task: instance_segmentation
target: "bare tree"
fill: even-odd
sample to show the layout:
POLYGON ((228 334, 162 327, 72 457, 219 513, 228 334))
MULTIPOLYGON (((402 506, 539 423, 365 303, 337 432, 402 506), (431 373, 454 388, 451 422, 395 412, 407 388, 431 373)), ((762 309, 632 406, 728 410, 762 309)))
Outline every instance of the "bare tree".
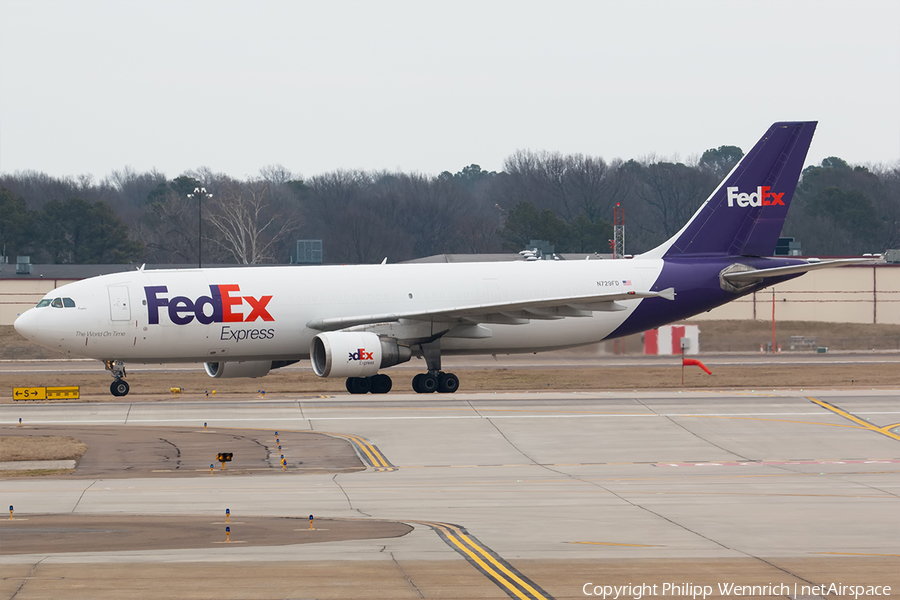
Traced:
POLYGON ((198 259, 198 213, 196 203, 188 201, 185 195, 176 188, 163 186, 154 197, 153 201, 147 206, 145 214, 136 226, 137 237, 145 246, 145 260, 152 262, 175 263, 196 263, 198 259))
POLYGON ((880 218, 883 223, 883 238, 879 241, 881 245, 877 247, 877 251, 900 247, 900 161, 892 167, 877 167, 873 169, 883 182, 883 192, 876 200, 881 214, 880 218))
POLYGON ((143 206, 147 202, 150 192, 166 181, 165 175, 156 170, 143 173, 136 172, 129 165, 120 170, 113 170, 103 183, 113 187, 119 192, 121 199, 129 205, 135 207, 143 206))
POLYGON ((299 222, 295 219, 272 210, 269 205, 269 183, 259 179, 248 179, 245 183, 231 180, 220 184, 218 195, 214 196, 209 204, 206 219, 217 231, 218 235, 212 238, 215 245, 240 264, 258 264, 275 261, 272 251, 274 245, 289 233, 297 229, 299 222))
POLYGON ((283 185, 289 181, 297 179, 297 176, 281 164, 272 164, 260 168, 259 172, 262 179, 275 187, 283 185))
POLYGON ((709 195, 715 186, 715 176, 710 173, 680 162, 675 163, 658 160, 655 157, 645 160, 638 176, 639 182, 635 192, 650 208, 657 218, 665 239, 671 237, 689 218, 709 195))
POLYGON ((622 161, 615 161, 611 166, 601 158, 582 154, 563 155, 557 152, 518 151, 505 160, 506 175, 500 182, 505 191, 506 198, 503 206, 508 209, 522 202, 528 202, 539 208, 552 210, 569 223, 583 213, 591 222, 611 219, 613 204, 621 199, 624 181, 617 175, 622 161))

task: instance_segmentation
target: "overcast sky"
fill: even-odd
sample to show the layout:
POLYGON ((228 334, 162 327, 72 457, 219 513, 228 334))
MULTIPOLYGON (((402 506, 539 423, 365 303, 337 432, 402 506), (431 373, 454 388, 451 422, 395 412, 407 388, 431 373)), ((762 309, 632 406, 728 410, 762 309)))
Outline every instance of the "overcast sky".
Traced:
POLYGON ((238 178, 256 174, 262 166, 278 163, 305 177, 336 169, 399 170, 434 174, 476 163, 489 170, 502 170, 504 159, 519 148, 629 159, 657 155, 685 159, 726 143, 748 150, 774 120, 819 120, 808 163, 836 154, 852 163, 896 163, 900 158, 900 3, 895 0, 815 1, 595 1, 591 2, 289 1, 98 1, 0 0, 0 172, 35 170, 58 176, 89 173, 100 179, 125 165, 139 171, 156 168, 171 178, 202 165, 238 178))

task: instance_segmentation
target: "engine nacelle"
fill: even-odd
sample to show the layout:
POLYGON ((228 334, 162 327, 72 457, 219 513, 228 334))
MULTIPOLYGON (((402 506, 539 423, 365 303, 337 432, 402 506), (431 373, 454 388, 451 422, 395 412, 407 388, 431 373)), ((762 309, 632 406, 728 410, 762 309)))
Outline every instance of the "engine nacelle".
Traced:
POLYGON ((273 363, 270 359, 269 361, 240 361, 218 362, 208 362, 203 364, 206 372, 210 377, 217 378, 255 378, 267 375, 273 367, 273 363))
POLYGON ((312 340, 310 352, 311 360, 314 371, 319 377, 365 377, 374 375, 381 369, 411 360, 410 347, 399 345, 394 338, 381 338, 376 334, 368 332, 329 332, 316 335, 312 340))

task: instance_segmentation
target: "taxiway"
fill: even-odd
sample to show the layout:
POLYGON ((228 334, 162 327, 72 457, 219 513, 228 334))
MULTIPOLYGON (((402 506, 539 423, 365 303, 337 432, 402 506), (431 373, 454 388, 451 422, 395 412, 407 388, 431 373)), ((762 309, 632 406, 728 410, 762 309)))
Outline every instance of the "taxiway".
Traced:
MULTIPOLYGON (((900 390, 685 392, 458 393, 451 397, 393 394, 383 397, 336 397, 287 401, 127 403, 44 405, 0 405, 0 425, 13 428, 21 417, 26 426, 100 426, 117 435, 128 435, 128 427, 199 427, 329 432, 360 437, 379 450, 390 466, 370 464, 364 472, 332 474, 262 473, 244 477, 53 479, 4 479, 0 501, 17 507, 17 516, 41 513, 76 515, 213 515, 227 506, 237 515, 279 517, 314 514, 331 519, 374 519, 411 524, 414 531, 398 538, 278 546, 248 545, 194 549, 107 551, 86 546, 85 551, 0 556, 3 571, 37 565, 48 574, 67 565, 119 565, 254 564, 329 564, 338 583, 353 562, 401 565, 411 597, 425 597, 431 570, 445 568, 479 580, 458 597, 584 597, 582 585, 595 579, 621 580, 631 564, 648 581, 668 577, 733 580, 764 577, 793 582, 826 577, 869 578, 872 584, 900 586, 900 390), (538 587, 529 592, 498 566, 492 568, 507 584, 491 578, 491 555, 538 587), (475 541, 453 544, 454 536, 467 536, 475 541)), ((39 584, 22 585, 17 600, 40 588, 39 584)), ((365 569, 351 588, 365 589, 365 569)), ((321 597, 321 589, 310 589, 308 597, 321 597)), ((445 581, 441 596, 454 587, 445 581)))

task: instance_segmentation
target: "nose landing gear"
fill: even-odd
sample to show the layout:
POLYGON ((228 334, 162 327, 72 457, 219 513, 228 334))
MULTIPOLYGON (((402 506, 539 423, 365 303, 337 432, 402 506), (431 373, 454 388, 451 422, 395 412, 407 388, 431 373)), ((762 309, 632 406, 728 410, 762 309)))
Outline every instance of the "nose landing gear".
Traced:
POLYGON ((106 360, 104 363, 106 368, 111 374, 114 380, 110 386, 110 391, 113 396, 122 397, 129 393, 130 387, 128 383, 123 380, 126 375, 124 364, 121 360, 106 360))

